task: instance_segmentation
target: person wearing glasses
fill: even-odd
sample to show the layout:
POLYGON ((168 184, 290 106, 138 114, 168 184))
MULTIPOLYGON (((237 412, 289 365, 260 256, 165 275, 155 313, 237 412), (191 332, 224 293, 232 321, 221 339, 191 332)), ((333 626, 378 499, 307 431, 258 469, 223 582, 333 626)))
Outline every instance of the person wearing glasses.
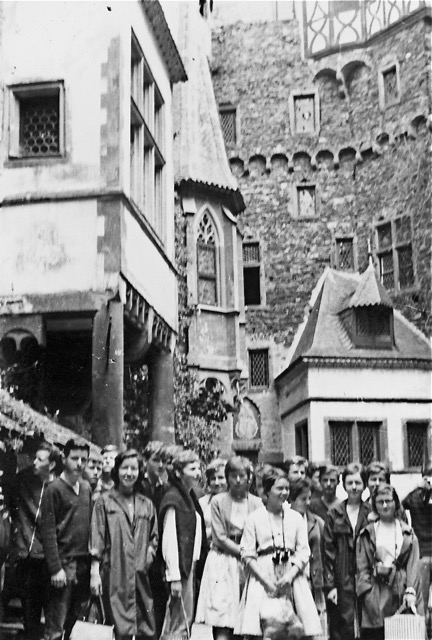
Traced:
POLYGON ((291 598, 294 609, 304 628, 305 636, 321 635, 321 627, 318 615, 304 570, 309 561, 310 555, 306 522, 301 515, 290 507, 287 501, 289 493, 289 483, 286 474, 278 468, 270 467, 263 473, 262 484, 264 495, 264 504, 253 512, 247 519, 240 545, 241 549, 241 557, 247 568, 248 574, 240 608, 240 621, 234 633, 241 635, 262 637, 262 628, 261 619, 267 596, 291 598))
POLYGON ((361 611, 362 640, 384 640, 384 618, 394 615, 402 604, 408 609, 416 610, 418 614, 423 614, 423 604, 419 566, 419 543, 413 531, 403 520, 398 496, 394 488, 388 484, 381 484, 371 496, 372 508, 378 518, 362 530, 357 541, 357 569, 356 588, 361 611))

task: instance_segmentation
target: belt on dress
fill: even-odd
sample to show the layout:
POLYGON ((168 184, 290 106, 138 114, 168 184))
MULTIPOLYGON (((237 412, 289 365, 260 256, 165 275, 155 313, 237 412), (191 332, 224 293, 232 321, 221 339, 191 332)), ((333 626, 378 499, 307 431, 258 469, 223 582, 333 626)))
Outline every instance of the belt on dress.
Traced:
POLYGON ((240 533, 236 534, 231 534, 229 537, 229 539, 237 544, 241 544, 240 543, 242 536, 242 534, 240 533))
POLYGON ((285 551, 289 554, 287 555, 290 556, 293 554, 292 550, 288 549, 284 549, 279 547, 273 548, 275 547, 269 547, 269 548, 258 550, 257 555, 260 556, 270 555, 278 551, 279 553, 285 551))

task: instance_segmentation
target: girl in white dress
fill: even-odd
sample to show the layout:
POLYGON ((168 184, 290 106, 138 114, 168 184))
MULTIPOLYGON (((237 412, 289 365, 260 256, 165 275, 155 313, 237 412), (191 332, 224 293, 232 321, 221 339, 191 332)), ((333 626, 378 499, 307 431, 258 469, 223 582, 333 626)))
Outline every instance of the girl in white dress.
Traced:
POLYGON ((260 499, 252 495, 248 491, 252 473, 251 464, 247 459, 234 455, 227 461, 225 469, 228 491, 214 496, 211 502, 212 543, 203 574, 197 608, 196 622, 202 622, 213 627, 213 637, 217 640, 231 640, 234 628, 239 618, 239 607, 244 578, 240 557, 240 541, 246 519, 250 513, 262 504, 260 499))
POLYGON ((303 571, 308 562, 310 554, 306 523, 300 514, 290 509, 287 501, 289 485, 286 475, 280 469, 272 468, 263 473, 262 483, 265 496, 265 505, 253 512, 247 520, 241 542, 241 556, 248 569, 248 575, 241 602, 239 622, 235 630, 236 634, 262 637, 260 612, 267 596, 276 596, 292 597, 294 608, 304 628, 306 636, 320 635, 321 627, 310 589, 303 571))

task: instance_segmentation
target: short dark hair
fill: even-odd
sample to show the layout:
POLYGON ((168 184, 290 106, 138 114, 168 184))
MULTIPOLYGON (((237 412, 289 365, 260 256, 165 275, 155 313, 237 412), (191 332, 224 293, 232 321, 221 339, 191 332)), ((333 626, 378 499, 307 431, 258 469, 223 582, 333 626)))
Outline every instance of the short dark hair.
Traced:
POLYGON ((252 479, 253 471, 252 465, 248 458, 242 456, 234 455, 229 458, 226 463, 225 468, 225 476, 228 488, 229 490, 229 483, 228 478, 231 473, 237 471, 242 471, 246 472, 247 476, 248 482, 252 479))
POLYGON ((421 470, 422 477, 429 476, 427 477, 432 476, 432 465, 429 461, 429 463, 423 465, 422 468, 422 472, 421 470))
POLYGON ((371 503, 373 511, 377 514, 376 504, 376 500, 378 495, 386 494, 391 493, 393 499, 395 503, 395 515, 399 520, 403 517, 400 500, 398 495, 395 489, 392 485, 388 484, 384 484, 378 487, 371 497, 371 503))
POLYGON ((58 447, 46 441, 42 441, 36 446, 36 451, 47 451, 49 454, 48 459, 49 463, 54 463, 53 473, 57 473, 58 469, 62 462, 62 455, 58 447))
POLYGON ((383 473, 385 477, 385 482, 390 485, 390 471, 388 466, 386 463, 378 461, 372 461, 366 468, 366 476, 368 481, 370 476, 383 473))
POLYGON ((289 501, 292 502, 296 500, 300 494, 307 490, 311 490, 312 484, 312 480, 308 477, 303 477, 305 478, 300 478, 290 483, 289 492, 289 501))
POLYGON ((270 466, 264 470, 261 479, 263 491, 265 495, 268 495, 272 487, 278 479, 283 478, 288 481, 287 475, 284 470, 272 466, 270 466))
POLYGON ((134 491, 136 491, 138 487, 141 483, 143 479, 143 465, 142 458, 138 451, 134 449, 128 449, 121 452, 117 455, 115 459, 114 466, 111 471, 111 476, 114 482, 115 489, 119 487, 119 469, 122 463, 126 460, 132 458, 137 458, 139 471, 137 480, 134 486, 134 491))
POLYGON ((166 459, 166 446, 161 441, 151 440, 146 446, 143 452, 144 461, 148 461, 150 458, 155 456, 161 458, 165 463, 166 459))
POLYGON ((63 453, 64 457, 67 458, 72 450, 83 450, 87 451, 88 454, 90 450, 90 448, 89 444, 85 443, 85 442, 74 439, 69 439, 71 440, 68 440, 64 448, 63 453))
POLYGON ((366 487, 367 483, 366 473, 362 464, 356 462, 352 462, 347 465, 344 469, 342 473, 342 483, 345 490, 345 482, 348 475, 354 475, 359 473, 363 483, 364 487, 366 487))
POLYGON ((285 472, 288 474, 290 469, 292 465, 300 465, 305 467, 305 470, 307 470, 309 465, 308 461, 305 457, 298 455, 294 455, 291 457, 284 461, 282 466, 285 472))

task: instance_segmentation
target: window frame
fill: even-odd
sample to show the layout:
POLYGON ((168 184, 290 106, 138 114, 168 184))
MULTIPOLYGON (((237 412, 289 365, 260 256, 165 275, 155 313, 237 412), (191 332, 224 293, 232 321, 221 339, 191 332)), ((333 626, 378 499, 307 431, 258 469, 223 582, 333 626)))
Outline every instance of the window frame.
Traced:
POLYGON ((262 307, 265 303, 265 295, 264 282, 262 258, 262 247, 259 240, 248 238, 242 242, 242 253, 243 275, 244 301, 245 307, 254 308, 262 307), (260 302, 251 304, 246 302, 245 279, 245 271, 249 269, 259 269, 259 274, 258 278, 259 282, 259 294, 260 302), (253 260, 245 262, 244 257, 244 247, 247 245, 257 245, 259 253, 259 261, 253 260))
POLYGON ((224 103, 219 105, 218 106, 218 110, 221 130, 224 142, 226 147, 232 147, 238 145, 240 136, 239 135, 240 131, 239 122, 238 111, 237 106, 231 103, 224 103), (228 142, 224 133, 224 129, 222 123, 222 114, 226 114, 232 112, 233 116, 234 140, 228 142))
POLYGON ((164 244, 166 239, 166 221, 164 216, 165 204, 165 184, 166 178, 164 168, 166 164, 164 153, 165 119, 165 102, 136 36, 132 29, 131 38, 130 110, 130 144, 132 148, 132 128, 136 132, 136 151, 131 152, 130 183, 130 194, 132 200, 148 221, 159 240, 164 244), (135 158, 135 165, 131 162, 135 158))
POLYGON ((355 272, 358 270, 357 251, 357 240, 355 234, 349 235, 345 235, 339 234, 334 236, 334 255, 333 260, 334 268, 337 270, 350 273, 351 272, 355 272), (352 265, 349 269, 343 268, 342 269, 341 264, 339 246, 340 243, 348 242, 348 240, 351 244, 352 248, 352 265))
POLYGON ((294 136, 307 137, 319 135, 320 129, 320 108, 319 91, 314 87, 307 87, 301 90, 294 90, 290 92, 288 105, 289 115, 289 119, 291 135, 294 136), (314 103, 314 126, 313 131, 304 132, 296 130, 295 102, 299 99, 308 97, 313 95, 314 103))
POLYGON ((400 65, 398 60, 392 60, 379 68, 378 73, 379 99, 379 104, 381 111, 383 111, 392 106, 400 103, 401 99, 400 65), (397 97, 389 101, 386 100, 385 82, 384 76, 394 69, 395 71, 397 93, 397 97))
MULTIPOLYGON (((374 425, 380 425, 376 427, 377 432, 376 437, 378 442, 377 453, 377 460, 388 459, 388 426, 387 419, 382 417, 351 417, 337 416, 335 417, 327 417, 324 419, 325 431, 325 457, 334 464, 332 440, 332 427, 334 423, 343 423, 351 425, 350 437, 351 443, 351 457, 350 462, 356 461, 360 461, 360 448, 359 429, 368 424, 374 425)), ((341 469, 346 465, 336 465, 341 469)))
POLYGON ((270 369, 270 353, 268 347, 257 347, 253 348, 248 348, 248 384, 249 390, 254 391, 259 391, 267 389, 270 387, 271 374, 270 369), (263 385, 254 385, 252 379, 252 359, 251 357, 252 353, 261 353, 266 354, 266 369, 267 383, 263 385))
POLYGON ((424 427, 425 433, 425 442, 424 463, 428 463, 432 458, 432 421, 426 418, 423 419, 419 418, 407 418, 402 421, 403 452, 404 467, 406 471, 416 473, 421 472, 421 466, 414 466, 410 464, 410 457, 408 436, 409 426, 416 425, 424 427))
POLYGON ((9 99, 9 108, 8 165, 27 165, 42 164, 48 162, 56 162, 66 157, 65 138, 65 89, 63 80, 51 81, 13 85, 8 85, 9 99), (59 121, 59 151, 41 156, 27 155, 23 154, 21 150, 21 121, 20 104, 23 100, 37 97, 38 96, 53 96, 58 95, 59 121))
POLYGON ((302 456, 308 460, 309 458, 310 445, 309 440, 309 430, 308 419, 306 418, 295 424, 294 428, 295 440, 295 449, 296 455, 302 456))
POLYGON ((196 301, 199 306, 214 308, 220 308, 222 304, 221 271, 221 245, 217 226, 214 217, 207 207, 200 214, 195 228, 194 241, 194 246, 196 270, 196 301), (208 274, 199 271, 199 266, 198 253, 200 245, 204 247, 210 246, 214 247, 215 261, 215 276, 213 277, 208 274), (200 301, 199 292, 199 285, 200 279, 215 282, 216 300, 214 304, 200 301), (200 229, 201 223, 206 213, 212 226, 212 231, 214 238, 214 243, 206 243, 199 239, 200 229))
POLYGON ((315 220, 319 217, 318 213, 319 205, 319 201, 317 184, 307 181, 303 181, 293 185, 293 196, 292 216, 297 219, 302 221, 306 221, 315 220), (310 190, 314 190, 314 196, 315 212, 313 216, 305 215, 301 215, 299 203, 299 192, 301 189, 310 190))
POLYGON ((386 290, 396 293, 404 293, 409 292, 417 288, 417 282, 413 246, 412 215, 404 213, 389 218, 377 221, 374 226, 376 252, 379 268, 379 275, 381 283, 385 286, 386 290), (413 281, 411 285, 401 288, 400 283, 399 254, 400 250, 409 246, 411 250, 413 281), (393 287, 388 289, 383 282, 382 258, 386 255, 392 255, 393 275, 393 287), (408 218, 410 229, 410 237, 409 241, 397 241, 396 227, 397 221, 404 218, 408 218), (379 243, 379 229, 387 225, 390 225, 391 239, 391 244, 387 247, 381 249, 379 243))

